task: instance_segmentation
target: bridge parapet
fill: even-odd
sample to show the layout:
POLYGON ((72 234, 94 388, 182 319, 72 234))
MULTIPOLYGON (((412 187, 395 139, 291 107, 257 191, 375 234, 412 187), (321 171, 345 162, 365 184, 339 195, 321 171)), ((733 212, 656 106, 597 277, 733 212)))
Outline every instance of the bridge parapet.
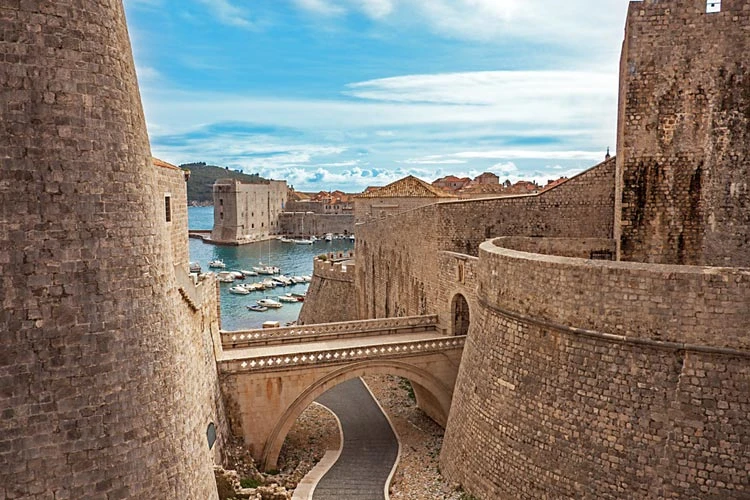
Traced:
POLYGON ((406 317, 374 319, 295 326, 279 328, 221 332, 222 348, 229 349, 292 342, 305 342, 314 340, 324 337, 331 338, 364 336, 369 335, 386 335, 396 333, 416 332, 436 329, 438 321, 437 315, 427 315, 406 317))
POLYGON ((252 373, 281 370, 286 371, 296 368, 306 368, 312 365, 334 365, 381 358, 394 359, 462 349, 465 343, 466 336, 459 336, 447 337, 441 336, 433 338, 415 341, 410 341, 387 343, 354 347, 346 347, 276 355, 246 356, 241 359, 225 360, 219 362, 220 372, 225 374, 252 373))

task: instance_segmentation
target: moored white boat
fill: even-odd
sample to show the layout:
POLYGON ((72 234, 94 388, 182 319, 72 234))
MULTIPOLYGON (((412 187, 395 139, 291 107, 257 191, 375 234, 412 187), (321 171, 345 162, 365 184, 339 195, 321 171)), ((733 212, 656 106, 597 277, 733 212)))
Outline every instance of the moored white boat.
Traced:
POLYGON ((209 262, 208 265, 209 268, 222 268, 220 269, 226 268, 226 264, 220 259, 216 259, 209 262))
POLYGON ((295 240, 296 245, 297 244, 304 245, 312 245, 313 243, 313 241, 309 239, 298 239, 300 240, 295 240))
POLYGON ((217 274, 217 280, 220 282, 227 283, 231 283, 235 281, 235 279, 231 272, 223 271, 222 271, 217 274))
POLYGON ((257 312, 264 312, 268 310, 268 307, 263 306, 255 304, 251 305, 248 305, 246 309, 257 312))
POLYGON ((265 289, 275 288, 277 285, 275 281, 274 281, 270 278, 265 278, 261 283, 265 289))
POLYGON ((257 283, 253 283, 244 285, 246 289, 248 289, 250 292, 259 291, 265 290, 265 286, 264 284, 260 282, 255 282, 257 283))
POLYGON ((244 295, 250 294, 250 290, 243 285, 236 285, 229 288, 229 292, 233 294, 244 295))
POLYGON ((285 294, 285 295, 278 296, 278 300, 282 302, 286 302, 291 303, 298 302, 298 298, 293 296, 289 294, 285 294))
POLYGON ((283 275, 273 276, 272 280, 283 286, 288 286, 294 284, 294 282, 288 277, 283 275))
POLYGON ((274 308, 274 309, 283 307, 281 303, 273 299, 269 298, 265 298, 263 299, 259 299, 257 302, 258 305, 270 308, 274 308))

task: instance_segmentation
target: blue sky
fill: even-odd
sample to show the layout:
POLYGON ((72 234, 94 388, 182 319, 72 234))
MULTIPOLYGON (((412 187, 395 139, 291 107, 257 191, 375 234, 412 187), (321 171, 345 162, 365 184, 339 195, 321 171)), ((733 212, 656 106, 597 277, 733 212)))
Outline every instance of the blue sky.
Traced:
POLYGON ((473 176, 488 170, 512 181, 524 179, 540 182, 573 175, 601 161, 608 146, 615 149, 618 65, 628 1, 623 0, 124 0, 153 154, 174 164, 202 161, 288 181, 298 190, 311 191, 340 189, 356 193, 371 185, 384 185, 411 173, 429 182, 444 175, 473 176))

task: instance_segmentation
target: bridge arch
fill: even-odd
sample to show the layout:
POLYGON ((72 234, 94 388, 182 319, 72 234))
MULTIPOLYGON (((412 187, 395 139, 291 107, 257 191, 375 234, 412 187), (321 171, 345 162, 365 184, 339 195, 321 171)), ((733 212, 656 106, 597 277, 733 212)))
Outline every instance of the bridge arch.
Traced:
POLYGON ((465 296, 460 293, 456 293, 451 300, 451 327, 453 336, 467 335, 469 330, 471 314, 469 304, 465 296))
POLYGON ((452 398, 452 387, 447 386, 431 373, 427 371, 404 362, 379 360, 368 360, 343 367, 326 375, 304 390, 286 410, 278 421, 265 444, 261 460, 261 467, 267 470, 276 467, 281 448, 286 437, 294 423, 303 411, 316 399, 328 390, 343 382, 353 378, 365 375, 392 375, 404 377, 426 390, 430 397, 431 409, 437 412, 437 417, 442 420, 441 425, 446 424, 452 398))

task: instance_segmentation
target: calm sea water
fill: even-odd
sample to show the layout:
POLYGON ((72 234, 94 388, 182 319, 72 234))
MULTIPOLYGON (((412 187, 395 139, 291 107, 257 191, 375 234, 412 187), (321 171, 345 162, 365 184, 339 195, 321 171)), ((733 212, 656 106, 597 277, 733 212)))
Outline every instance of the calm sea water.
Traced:
MULTIPOLYGON (((200 263, 204 271, 208 271, 208 262, 215 259, 222 259, 227 266, 227 270, 251 269, 260 262, 280 267, 283 275, 311 275, 313 268, 313 258, 317 255, 331 251, 342 252, 353 249, 354 244, 348 240, 335 240, 331 242, 319 241, 311 245, 300 245, 273 240, 238 246, 223 246, 207 244, 201 240, 191 238, 189 242, 190 248, 190 260, 200 263)), ((260 328, 264 321, 279 321, 281 325, 297 319, 303 303, 285 303, 281 309, 274 310, 270 309, 266 312, 252 312, 245 307, 266 296, 276 299, 278 295, 290 292, 300 293, 308 288, 308 284, 301 284, 242 295, 231 294, 228 290, 233 284, 220 283, 221 291, 220 295, 222 326, 223 330, 236 330, 252 328, 260 328)), ((213 207, 189 207, 188 211, 189 229, 211 229, 213 225, 213 207)), ((248 283, 261 280, 261 277, 250 277, 235 283, 248 283)))

